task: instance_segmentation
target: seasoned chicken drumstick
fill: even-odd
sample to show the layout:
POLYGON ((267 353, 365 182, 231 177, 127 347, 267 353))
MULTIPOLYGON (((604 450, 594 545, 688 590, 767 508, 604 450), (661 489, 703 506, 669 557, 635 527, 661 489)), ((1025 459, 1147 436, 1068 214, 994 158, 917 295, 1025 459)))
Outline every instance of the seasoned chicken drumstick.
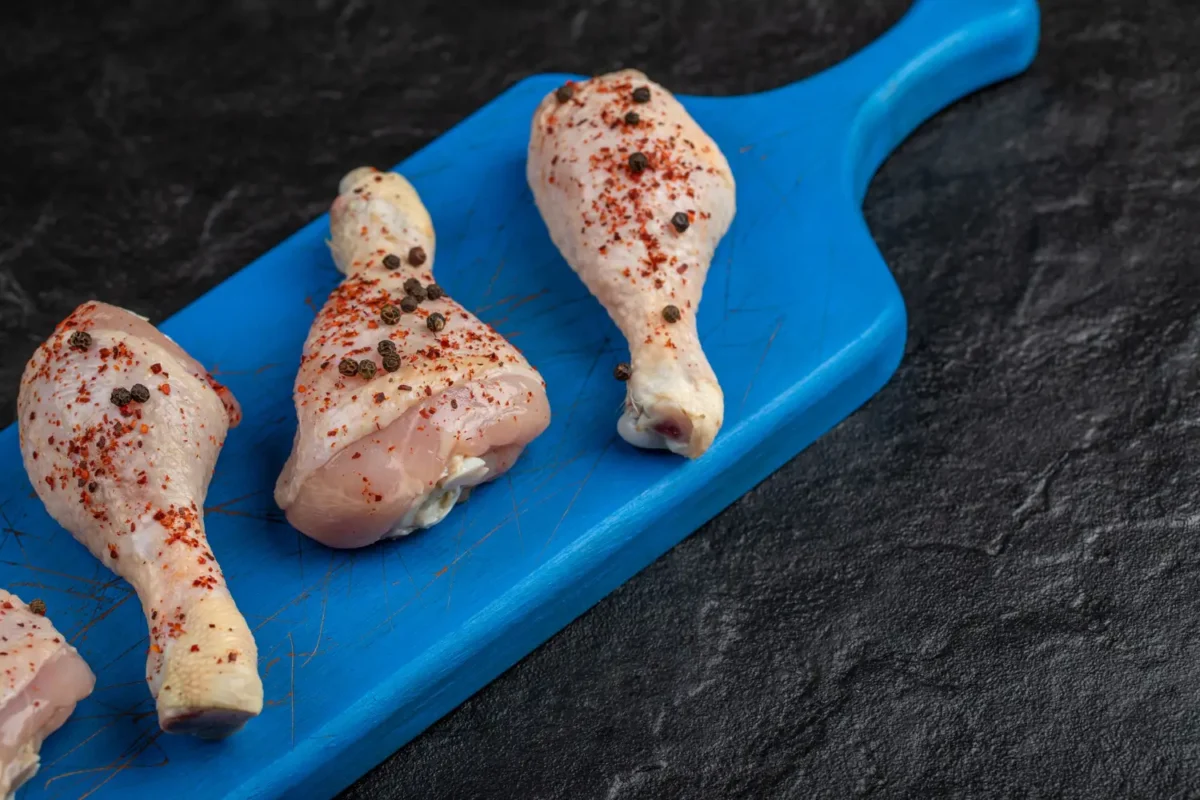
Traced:
POLYGON ((217 738, 230 734, 261 711, 263 699, 255 642, 227 587, 206 539, 202 506, 227 429, 240 420, 238 403, 193 358, 142 318, 120 308, 90 301, 74 311, 36 352, 24 372, 18 400, 20 447, 30 479, 51 516, 137 591, 151 630, 146 678, 157 703, 159 722, 164 731, 217 738))
POLYGON ((0 589, 0 672, 4 679, 0 687, 0 798, 11 799, 18 788, 36 774, 40 762, 39 751, 44 740, 64 723, 74 710, 76 703, 90 695, 95 683, 94 675, 74 647, 67 643, 45 616, 44 604, 37 612, 24 604, 18 597, 0 589))
POLYGON ((337 268, 346 275, 317 316, 306 343, 295 388, 299 424, 292 452, 276 485, 276 500, 295 528, 328 546, 351 549, 434 525, 446 516, 466 489, 502 475, 550 421, 543 379, 509 342, 462 307, 433 282, 434 235, 431 219, 413 187, 400 175, 362 167, 344 177, 331 211, 331 248, 337 268))
POLYGON ((542 101, 532 121, 526 176, 555 246, 628 339, 633 364, 618 366, 617 377, 628 381, 624 412, 617 426, 621 436, 635 446, 666 449, 695 459, 708 449, 723 421, 723 393, 697 339, 696 316, 706 275, 716 246, 729 227, 735 212, 735 183, 726 158, 668 91, 636 71, 626 70, 563 86, 542 101))

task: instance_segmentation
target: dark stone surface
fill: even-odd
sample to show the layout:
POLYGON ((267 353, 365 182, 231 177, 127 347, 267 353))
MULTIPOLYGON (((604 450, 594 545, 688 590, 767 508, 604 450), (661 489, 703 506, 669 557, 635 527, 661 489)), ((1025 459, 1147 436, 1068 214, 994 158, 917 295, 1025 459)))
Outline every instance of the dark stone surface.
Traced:
MULTIPOLYGON (((750 798, 880 796, 1195 796, 1200 790, 1200 512, 1195 488, 1200 480, 1200 269, 1192 252, 1200 217, 1200 12, 1185 0, 1046 1, 1042 52, 1029 74, 963 102, 920 129, 875 179, 866 214, 910 306, 910 344, 900 372, 872 402, 747 496, 351 789, 344 798, 750 798)), ((459 3, 177 2, 136 1, 89 14, 50 2, 5 7, 0 68, 0 423, 11 421, 18 373, 32 347, 80 300, 95 295, 161 320, 323 211, 343 170, 359 163, 393 164, 528 72, 640 66, 681 92, 739 93, 783 84, 830 64, 872 39, 903 11, 904 1, 777 0, 761 3, 519 2, 506 11, 459 3)))

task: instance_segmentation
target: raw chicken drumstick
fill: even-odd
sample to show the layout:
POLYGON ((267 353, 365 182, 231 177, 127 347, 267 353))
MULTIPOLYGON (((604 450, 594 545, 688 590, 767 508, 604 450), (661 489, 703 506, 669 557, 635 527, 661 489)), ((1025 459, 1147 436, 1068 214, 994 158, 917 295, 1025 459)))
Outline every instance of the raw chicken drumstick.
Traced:
POLYGON ((533 118, 526 175, 553 242, 628 340, 633 363, 617 366, 616 377, 628 381, 619 434, 630 443, 644 448, 665 448, 694 459, 707 451, 723 421, 723 393, 697 339, 696 316, 706 275, 715 249, 735 214, 735 183, 725 156, 668 91, 636 71, 625 70, 560 87, 542 101, 533 118))
POLYGON ((89 302, 76 309, 37 350, 24 372, 18 400, 20 443, 26 471, 51 516, 136 590, 151 629, 146 678, 156 701, 160 726, 166 731, 217 738, 230 734, 261 711, 263 699, 255 642, 227 587, 205 536, 202 506, 227 429, 239 421, 241 412, 233 396, 210 377, 205 368, 141 317, 107 304, 89 302))
POLYGON ((95 683, 94 675, 74 647, 67 643, 44 615, 44 605, 35 613, 16 596, 0 589, 0 704, 0 798, 11 798, 17 789, 36 774, 40 762, 39 753, 42 742, 63 724, 75 709, 76 703, 90 695, 95 683))
POLYGON ((295 387, 299 423, 292 452, 276 485, 276 500, 294 527, 328 546, 353 549, 439 523, 469 488, 502 475, 550 422, 543 379, 508 341, 453 300, 433 281, 434 235, 431 219, 414 188, 400 175, 362 167, 344 176, 331 211, 331 249, 337 268, 347 276, 319 312, 306 342, 295 387))

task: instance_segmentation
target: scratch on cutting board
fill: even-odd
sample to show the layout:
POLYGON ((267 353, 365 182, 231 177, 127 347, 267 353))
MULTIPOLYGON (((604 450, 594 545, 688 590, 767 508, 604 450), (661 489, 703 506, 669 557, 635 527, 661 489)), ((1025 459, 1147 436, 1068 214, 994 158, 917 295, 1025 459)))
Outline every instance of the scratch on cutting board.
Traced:
POLYGON ((302 668, 306 666, 318 652, 322 640, 328 604, 329 586, 334 567, 334 560, 331 554, 328 569, 323 580, 320 622, 316 640, 311 651, 307 654, 307 658, 301 666, 302 668))
MULTIPOLYGON (((256 625, 253 630, 258 630, 276 618, 286 610, 295 606, 307 599, 311 595, 312 591, 318 587, 321 582, 319 581, 302 589, 298 595, 290 600, 256 625)), ((336 575, 339 572, 346 566, 346 562, 342 562, 332 568, 332 574, 336 575)))
POLYGON ((102 672, 112 665, 116 663, 131 652, 142 647, 149 639, 148 635, 140 638, 127 648, 111 660, 100 667, 98 671, 102 672))
POLYGON ((294 750, 295 740, 295 664, 296 656, 293 637, 291 631, 288 632, 289 650, 288 656, 291 660, 290 687, 289 693, 291 714, 291 746, 294 750))
MULTIPOLYGON (((111 714, 95 715, 100 718, 110 718, 109 722, 91 734, 53 761, 43 765, 47 768, 54 766, 108 729, 120 722, 127 716, 135 711, 145 701, 139 701, 127 709, 111 714)), ((44 786, 48 787, 53 781, 78 773, 72 772, 56 776, 47 780, 44 786)), ((73 716, 71 720, 78 720, 89 719, 94 717, 79 717, 73 716)), ((137 683, 144 683, 144 681, 137 681, 137 683)), ((102 767, 97 769, 106 769, 102 767)))
MULTIPOLYGON (((391 625, 392 621, 406 610, 408 606, 417 601, 427 589, 448 573, 457 562, 469 556, 493 535, 507 525, 512 517, 505 517, 485 534, 463 552, 456 556, 453 562, 442 567, 401 606, 393 612, 384 620, 374 627, 371 632, 377 630, 385 625, 391 625)), ((412 580, 411 573, 408 579, 412 580)))
POLYGON ((23 558, 28 558, 21 539, 22 536, 29 536, 30 534, 17 530, 4 510, 4 506, 0 506, 0 520, 3 520, 5 526, 4 529, 5 536, 2 542, 0 542, 0 547, 7 543, 10 537, 15 539, 20 550, 23 558))
POLYGON ((46 585, 30 581, 9 582, 8 586, 14 588, 33 588, 45 592, 53 592, 65 594, 87 600, 95 601, 97 598, 90 594, 69 588, 60 588, 46 585))
MULTIPOLYGON (((603 343, 595 354, 583 379, 579 384, 580 388, 577 392, 569 408, 563 430, 570 430, 571 423, 580 404, 585 397, 583 387, 587 386, 604 352, 607 348, 610 336, 606 336, 603 343)), ((562 448, 565 443, 566 437, 560 438, 554 454, 553 459, 558 461, 562 448)))
POLYGON ((518 507, 511 472, 506 475, 506 477, 510 496, 521 552, 524 552, 523 532, 520 520, 520 513, 518 507))
POLYGON ((481 317, 487 312, 500 306, 517 299, 517 295, 507 295, 489 304, 477 307, 472 312, 481 317))
POLYGON ((403 557, 402 553, 397 552, 398 559, 399 559, 408 577, 410 583, 411 583, 415 588, 416 584, 411 572, 407 566, 407 564, 403 557))
POLYGON ((530 475, 544 469, 550 473, 528 493, 531 496, 537 496, 541 491, 545 487, 549 484, 565 469, 587 455, 587 450, 581 450, 573 455, 562 461, 555 461, 530 471, 530 475))
POLYGON ((608 439, 576 490, 559 520, 555 525, 542 548, 541 553, 544 553, 567 517, 585 487, 595 472, 604 456, 617 438, 614 432, 608 439))
POLYGON ((253 519, 260 521, 286 525, 286 519, 280 515, 269 512, 261 514, 245 511, 234 510, 228 507, 255 496, 265 494, 265 489, 238 497, 204 509, 206 515, 216 514, 253 519))
MULTIPOLYGON (((803 219, 802 215, 792 206, 788 193, 784 191, 768 177, 770 171, 765 171, 759 176, 764 184, 776 195, 782 206, 798 221, 803 219)), ((798 185, 799 181, 797 180, 794 185, 798 185)), ((765 154, 762 159, 765 159, 765 154)))
POLYGON ((107 590, 113 587, 124 583, 124 579, 118 576, 108 581, 93 588, 90 596, 93 601, 99 604, 108 599, 105 595, 107 590))
MULTIPOLYGON (((108 777, 80 796, 79 800, 84 800, 96 792, 123 771, 128 768, 131 763, 157 742, 158 737, 162 734, 162 730, 157 730, 147 736, 144 742, 119 764, 115 763, 103 768, 112 770, 108 777)), ((146 765, 146 767, 161 767, 169 764, 169 759, 164 752, 162 762, 146 765)))
POLYGON ((461 554, 461 542, 468 522, 464 519, 456 535, 455 546, 455 555, 450 565, 445 566, 438 574, 443 574, 448 568, 452 568, 447 595, 446 608, 449 609, 452 597, 457 569, 461 554))
MULTIPOLYGON (((549 290, 543 289, 537 292, 524 296, 508 295, 491 304, 475 308, 474 313, 482 319, 487 313, 501 306, 508 305, 507 313, 502 317, 488 321, 493 327, 497 327, 508 321, 509 317, 513 311, 547 294, 549 290)), ((561 308, 561 303, 554 307, 561 308)), ((532 318, 536 319, 537 315, 532 318)))
POLYGON ((502 258, 497 265, 496 269, 491 277, 484 293, 484 297, 490 296, 494 286, 502 271, 506 263, 506 259, 502 258))
POLYGON ((774 328, 771 333, 761 355, 754 371, 748 383, 739 408, 739 415, 745 406, 752 388, 757 377, 761 370, 767 356, 784 322, 784 317, 778 317, 774 328))
POLYGON ((87 632, 97 624, 105 619, 129 600, 133 595, 132 589, 130 591, 102 612, 96 615, 87 623, 71 638, 70 643, 73 645, 78 641, 84 638, 87 632))

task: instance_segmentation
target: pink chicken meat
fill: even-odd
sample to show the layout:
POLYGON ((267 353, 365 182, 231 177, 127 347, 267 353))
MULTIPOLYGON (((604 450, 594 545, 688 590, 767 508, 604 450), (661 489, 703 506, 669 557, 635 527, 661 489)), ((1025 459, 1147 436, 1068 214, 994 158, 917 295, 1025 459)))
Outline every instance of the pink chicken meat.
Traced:
POLYGON ((666 449, 694 459, 707 451, 723 422, 723 393, 699 342, 696 318, 706 275, 716 247, 735 215, 735 183, 730 167, 717 146, 668 91, 636 71, 626 70, 563 86, 543 100, 533 116, 527 164, 528 181, 551 238, 568 263, 602 304, 628 341, 632 364, 618 366, 617 376, 627 381, 624 409, 617 428, 621 436, 635 446, 666 449))
POLYGON ((156 702, 160 726, 166 731, 217 739, 235 731, 261 711, 263 698, 255 642, 229 591, 206 538, 202 508, 214 467, 228 429, 239 421, 240 411, 232 395, 186 352, 142 318, 122 309, 90 301, 74 311, 36 352, 24 372, 18 400, 20 447, 30 479, 51 516, 136 590, 151 630, 146 678, 156 702))
POLYGON ((34 612, 15 595, 0 589, 0 740, 0 798, 11 799, 18 788, 36 774, 40 763, 39 752, 43 741, 61 726, 73 712, 77 703, 90 695, 95 683, 94 675, 77 651, 62 637, 46 617, 34 612))
POLYGON ((514 346, 447 295, 432 279, 435 242, 432 222, 415 189, 400 175, 363 166, 344 176, 330 214, 331 248, 336 267, 346 276, 319 312, 305 344, 294 392, 299 421, 291 454, 276 485, 276 500, 294 527, 331 548, 357 548, 439 523, 472 486, 500 477, 549 423, 550 413, 543 380, 514 346))

